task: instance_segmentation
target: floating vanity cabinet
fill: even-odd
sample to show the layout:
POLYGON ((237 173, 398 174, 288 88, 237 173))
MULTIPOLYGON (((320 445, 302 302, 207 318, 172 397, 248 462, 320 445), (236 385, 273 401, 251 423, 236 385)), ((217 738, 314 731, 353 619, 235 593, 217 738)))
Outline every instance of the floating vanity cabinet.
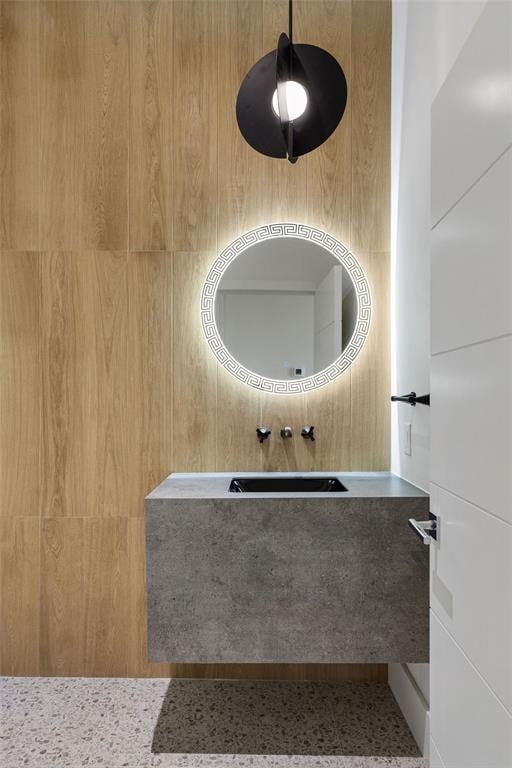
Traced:
MULTIPOLYGON (((339 493, 230 493, 231 474, 171 474, 145 501, 148 608, 148 652, 150 662, 250 662, 303 663, 428 662, 428 547, 422 545, 408 526, 408 518, 428 519, 428 495, 389 473, 346 473, 335 475, 347 490, 339 493)), ((319 472, 307 476, 322 477, 319 472)))

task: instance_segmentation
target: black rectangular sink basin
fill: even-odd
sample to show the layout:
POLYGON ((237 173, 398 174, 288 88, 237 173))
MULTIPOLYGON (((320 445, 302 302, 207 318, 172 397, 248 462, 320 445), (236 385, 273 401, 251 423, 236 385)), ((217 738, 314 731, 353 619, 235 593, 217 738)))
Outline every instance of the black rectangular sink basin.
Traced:
POLYGON ((229 491, 235 493, 308 493, 331 492, 345 492, 348 490, 336 477, 263 477, 233 478, 229 487, 229 491))

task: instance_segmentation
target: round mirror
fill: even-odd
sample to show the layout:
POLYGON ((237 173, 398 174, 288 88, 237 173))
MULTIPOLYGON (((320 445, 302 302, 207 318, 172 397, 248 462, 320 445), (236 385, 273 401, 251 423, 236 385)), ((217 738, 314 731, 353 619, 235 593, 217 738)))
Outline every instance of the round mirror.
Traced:
POLYGON ((366 278, 357 260, 340 242, 321 230, 298 224, 275 224, 249 231, 229 245, 215 261, 206 279, 202 296, 202 322, 208 343, 219 361, 236 377, 250 385, 271 392, 291 393, 307 391, 325 384, 343 373, 361 350, 369 329, 371 310, 370 292, 366 278))

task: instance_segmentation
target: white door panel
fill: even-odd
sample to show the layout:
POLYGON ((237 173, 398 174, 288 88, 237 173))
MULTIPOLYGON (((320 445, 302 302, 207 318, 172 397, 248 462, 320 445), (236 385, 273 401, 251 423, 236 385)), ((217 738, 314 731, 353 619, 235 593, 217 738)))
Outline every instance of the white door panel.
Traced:
POLYGON ((432 196, 431 215, 433 225, 444 215, 512 142, 512 2, 493 2, 487 4, 434 102, 432 110, 432 196))
POLYGON ((439 517, 438 539, 430 546, 430 646, 431 768, 512 768, 512 271, 512 2, 488 1, 433 103, 431 131, 432 255, 431 286, 432 345, 431 370, 431 509, 439 517))
POLYGON ((432 298, 431 331, 432 353, 437 353, 512 332, 512 257, 510 244, 512 240, 512 148, 506 153, 476 184, 460 202, 433 230, 431 294, 432 298))
POLYGON ((512 713, 512 667, 510 660, 512 645, 512 611, 505 609, 512 606, 512 526, 507 524, 432 484, 431 489, 431 509, 438 517, 440 530, 437 544, 431 548, 431 606, 449 632, 503 703, 512 713), (478 610, 478 621, 475 621, 475 606, 478 610))
POLYGON ((509 480, 512 463, 512 337, 508 337, 433 356, 431 374, 431 480, 436 484, 512 523, 512 486, 509 480))
MULTIPOLYGON (((443 762, 446 768, 510 768, 512 752, 512 718, 448 634, 435 614, 431 611, 431 653, 433 661, 431 665, 431 731, 443 762)), ((489 637, 488 653, 492 653, 492 638, 489 637)))

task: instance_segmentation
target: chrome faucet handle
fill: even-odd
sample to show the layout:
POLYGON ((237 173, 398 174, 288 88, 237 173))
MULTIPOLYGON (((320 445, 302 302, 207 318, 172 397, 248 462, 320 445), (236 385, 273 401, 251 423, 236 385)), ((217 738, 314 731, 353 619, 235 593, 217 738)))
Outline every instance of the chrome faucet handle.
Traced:
POLYGON ((284 427, 280 430, 280 434, 283 439, 290 438, 293 436, 293 432, 291 427, 287 426, 285 427, 284 427))
POLYGON ((258 427, 256 430, 257 435, 260 443, 262 443, 266 440, 268 439, 271 434, 271 430, 265 427, 258 427))
POLYGON ((314 430, 314 426, 310 426, 308 427, 303 427, 301 431, 301 436, 305 439, 313 441, 315 441, 314 430))

